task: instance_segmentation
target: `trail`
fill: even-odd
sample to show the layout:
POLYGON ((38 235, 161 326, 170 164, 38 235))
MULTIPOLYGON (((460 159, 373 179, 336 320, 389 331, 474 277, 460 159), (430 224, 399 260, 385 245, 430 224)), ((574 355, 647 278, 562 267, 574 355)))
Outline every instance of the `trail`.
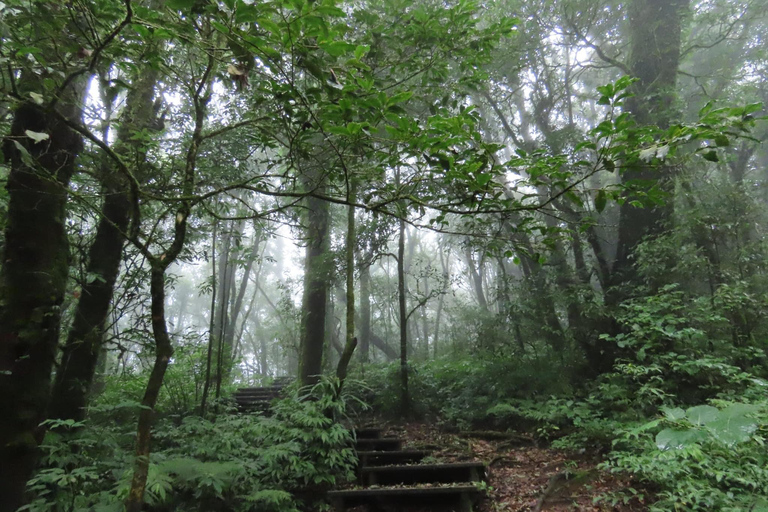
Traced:
POLYGON ((601 458, 590 454, 571 454, 558 450, 536 446, 532 439, 517 435, 495 436, 490 433, 455 434, 446 432, 433 425, 420 423, 389 426, 388 433, 404 438, 406 447, 413 449, 429 449, 435 462, 456 462, 479 460, 488 465, 488 498, 480 502, 476 508, 480 512, 563 512, 568 511, 611 512, 636 512, 647 510, 647 505, 636 498, 626 503, 613 503, 608 499, 595 503, 595 497, 633 487, 626 478, 619 478, 597 468, 601 458), (477 436, 490 437, 500 437, 496 439, 485 439, 477 436))

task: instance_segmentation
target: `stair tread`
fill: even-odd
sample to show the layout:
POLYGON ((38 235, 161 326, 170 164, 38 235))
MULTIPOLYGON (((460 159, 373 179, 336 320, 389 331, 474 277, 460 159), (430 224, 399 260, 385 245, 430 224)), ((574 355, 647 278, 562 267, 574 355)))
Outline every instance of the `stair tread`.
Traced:
POLYGON ((371 472, 385 472, 408 471, 422 471, 429 470, 452 469, 475 468, 483 468, 486 466, 481 462, 458 462, 454 463, 437 463, 400 465, 374 466, 367 466, 360 469, 360 471, 364 473, 371 472))
POLYGON ((352 430, 357 439, 381 439, 382 434, 384 433, 384 429, 378 428, 357 428, 352 430))
POLYGON ((388 495, 395 496, 436 494, 447 494, 467 492, 472 493, 479 493, 484 492, 476 485, 467 483, 460 485, 435 485, 431 486, 423 484, 404 486, 393 486, 371 487, 356 489, 334 490, 327 493, 329 497, 349 497, 382 496, 388 495))
POLYGON ((356 453, 360 456, 369 456, 388 455, 386 456, 395 455, 414 455, 429 454, 430 452, 426 450, 407 449, 405 450, 394 450, 390 451, 386 450, 358 450, 356 453))

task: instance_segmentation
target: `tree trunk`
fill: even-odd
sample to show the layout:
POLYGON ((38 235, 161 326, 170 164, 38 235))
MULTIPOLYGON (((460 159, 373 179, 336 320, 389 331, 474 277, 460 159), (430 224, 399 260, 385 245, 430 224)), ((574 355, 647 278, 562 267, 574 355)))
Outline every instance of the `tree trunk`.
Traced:
POLYGON ((206 365, 205 378, 201 401, 201 416, 205 416, 211 381, 212 362, 215 343, 215 312, 217 284, 216 265, 216 244, 218 221, 214 221, 211 242, 212 257, 211 261, 212 275, 212 285, 209 328, 209 336, 206 359, 206 365))
POLYGON ((470 246, 468 244, 465 249, 465 256, 467 263, 468 269, 477 301, 479 305, 483 310, 487 311, 488 309, 487 301, 485 297, 482 278, 478 272, 477 268, 475 266, 470 246))
MULTIPOLYGON (((354 277, 355 263, 354 258, 356 242, 355 223, 355 208, 349 204, 348 209, 345 258, 346 256, 346 342, 337 367, 336 376, 338 380, 337 396, 341 394, 342 388, 347 375, 349 365, 358 341, 354 335, 355 327, 355 308, 354 285, 354 277)), ((350 192, 350 202, 355 202, 356 188, 353 181, 350 192)))
MULTIPOLYGON (((127 180, 111 161, 105 161, 102 170, 102 189, 104 197, 101 215, 94 240, 90 248, 86 273, 93 278, 83 286, 53 386, 50 417, 64 419, 82 420, 99 352, 103 342, 105 324, 114 293, 114 289, 122 260, 125 233, 128 227, 132 208, 127 180)), ((155 113, 152 100, 157 80, 157 72, 149 67, 143 71, 126 98, 126 109, 118 131, 115 146, 116 154, 128 154, 131 160, 142 162, 147 158, 142 144, 132 140, 136 131, 148 129, 155 123, 155 113)), ((137 176, 143 174, 140 168, 137 176)))
POLYGON ((237 289, 237 294, 235 300, 232 304, 229 322, 230 325, 226 335, 227 339, 225 345, 233 348, 231 360, 234 361, 235 351, 235 334, 237 330, 237 323, 240 318, 245 295, 253 268, 258 252, 258 248, 261 242, 261 232, 255 228, 254 233, 254 238, 250 252, 247 257, 240 285, 237 289))
POLYGON ((173 350, 165 319, 165 271, 168 265, 163 262, 155 262, 152 267, 151 278, 151 304, 152 326, 155 343, 155 361, 146 387, 138 422, 134 472, 128 498, 126 502, 126 512, 141 512, 143 500, 148 475, 151 444, 151 429, 154 416, 154 410, 170 359, 173 354, 173 350))
MULTIPOLYGON (((346 343, 337 368, 337 377, 339 382, 339 393, 347 374, 348 366, 357 343, 357 339, 355 336, 355 305, 354 284, 356 236, 355 229, 355 208, 350 204, 348 208, 345 259, 346 257, 346 343)), ((349 199, 351 203, 355 203, 356 193, 356 186, 354 180, 350 186, 349 199)))
POLYGON ((329 224, 329 206, 327 202, 313 197, 307 197, 306 201, 308 210, 307 221, 307 242, 305 262, 304 288, 302 306, 299 376, 302 386, 316 384, 321 373, 324 343, 326 307, 329 284, 329 262, 327 257, 329 242, 328 238, 329 224))
MULTIPOLYGON (((15 110, 9 139, 4 142, 4 155, 11 168, 6 185, 9 198, 0 279, 0 408, 3 416, 0 427, 0 511, 14 511, 24 504, 25 485, 36 464, 38 443, 42 440, 43 430, 37 427, 46 416, 52 370, 59 340, 61 311, 69 271, 67 234, 65 226, 67 191, 77 157, 83 146, 81 137, 64 123, 57 115, 31 103, 23 103, 15 110), (36 143, 26 135, 26 131, 48 134, 49 138, 36 143)), ((59 113, 70 121, 79 122, 82 114, 80 107, 85 87, 84 81, 78 78, 59 103, 59 113)))
POLYGON ((376 347, 384 354, 388 361, 394 360, 398 358, 397 352, 388 345, 385 340, 378 336, 371 330, 371 334, 370 338, 372 346, 376 347))
POLYGON ((232 228, 230 228, 225 235, 224 249, 222 253, 219 271, 220 280, 219 287, 215 334, 216 332, 216 349, 215 394, 216 399, 220 398, 222 385, 227 366, 229 362, 230 348, 226 344, 227 334, 230 327, 229 322, 229 311, 228 307, 232 288, 234 281, 234 265, 232 255, 232 228))
POLYGON ((442 284, 442 291, 438 300, 435 323, 435 329, 433 347, 433 357, 438 358, 439 335, 445 298, 450 285, 450 251, 446 254, 443 253, 442 247, 438 246, 438 255, 441 265, 443 283, 442 284))
POLYGON ((399 324, 400 340, 400 413, 402 418, 406 418, 410 416, 411 409, 408 382, 407 324, 405 284, 405 270, 404 266, 405 248, 405 221, 400 218, 399 225, 398 252, 397 265, 398 285, 399 324))
MULTIPOLYGON (((630 7, 629 32, 631 42, 629 67, 634 77, 639 80, 630 88, 634 95, 626 100, 626 108, 639 125, 656 125, 663 129, 667 128, 676 116, 673 106, 681 45, 682 22, 689 5, 689 0, 633 0, 630 7)), ((611 284, 615 286, 638 284, 639 279, 632 263, 632 255, 640 242, 646 237, 659 235, 664 231, 673 211, 673 167, 663 166, 656 169, 638 165, 623 172, 622 180, 624 184, 637 180, 651 180, 658 183, 660 189, 669 194, 663 205, 654 205, 643 208, 632 205, 634 197, 630 193, 620 207, 619 237, 616 259, 612 269, 611 284)), ((608 296, 609 302, 616 303, 627 296, 627 292, 618 290, 608 296)))
MULTIPOLYGON (((148 248, 141 246, 142 252, 151 265, 150 291, 151 295, 151 322, 155 347, 155 359, 142 401, 142 409, 139 415, 133 477, 125 505, 126 512, 141 512, 149 472, 151 444, 151 429, 157 400, 173 350, 165 316, 165 274, 169 266, 177 259, 185 244, 189 217, 191 212, 191 203, 187 200, 183 200, 177 209, 174 221, 173 239, 169 246, 158 255, 151 254, 148 248)), ((205 122, 208 103, 211 97, 212 82, 208 81, 214 74, 216 60, 214 54, 209 54, 207 66, 203 79, 192 98, 194 106, 195 122, 190 144, 187 150, 181 186, 181 197, 191 197, 195 191, 197 158, 200 150, 203 126, 205 122)))
POLYGON ((371 308, 370 285, 370 264, 366 261, 361 261, 359 269, 360 273, 360 325, 359 329, 360 333, 360 357, 363 364, 368 363, 370 359, 371 331, 371 308))
MULTIPOLYGON (((422 329, 423 333, 424 360, 429 360, 429 331, 428 314, 427 310, 426 303, 424 303, 421 308, 422 329)), ((424 281, 424 297, 430 297, 429 278, 425 276, 424 281)))

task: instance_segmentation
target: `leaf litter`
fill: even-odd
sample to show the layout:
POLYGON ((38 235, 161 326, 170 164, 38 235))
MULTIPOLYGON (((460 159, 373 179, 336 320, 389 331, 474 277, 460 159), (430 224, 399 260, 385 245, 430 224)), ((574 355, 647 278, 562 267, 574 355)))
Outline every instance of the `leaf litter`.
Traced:
POLYGON ((647 510, 647 492, 633 490, 641 488, 627 478, 614 475, 597 468, 601 460, 599 455, 575 454, 537 445, 532 438, 515 434, 487 433, 493 439, 484 439, 484 433, 455 433, 447 432, 434 425, 421 422, 387 426, 386 435, 403 438, 405 449, 430 450, 431 454, 422 463, 481 461, 487 465, 487 497, 474 508, 479 512, 570 512, 574 511, 593 512, 636 512, 647 510))

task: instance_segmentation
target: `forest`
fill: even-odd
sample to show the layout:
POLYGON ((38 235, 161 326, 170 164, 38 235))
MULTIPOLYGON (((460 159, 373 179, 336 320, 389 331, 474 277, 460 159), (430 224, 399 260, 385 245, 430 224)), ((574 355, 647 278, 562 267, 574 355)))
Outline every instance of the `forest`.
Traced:
POLYGON ((478 510, 768 511, 768 152, 762 143, 768 136, 768 0, 0 0, 0 249, 0 512, 139 511, 330 511, 324 492, 352 483, 357 465, 352 426, 376 423, 475 449, 491 474, 478 510), (589 474, 589 504, 546 505, 547 479, 521 470, 529 494, 502 498, 513 478, 503 472, 523 455, 564 462, 563 481, 589 474), (280 382, 286 386, 265 412, 244 412, 237 390, 267 387, 280 382), (512 448, 456 437, 470 432, 516 443, 512 448))

